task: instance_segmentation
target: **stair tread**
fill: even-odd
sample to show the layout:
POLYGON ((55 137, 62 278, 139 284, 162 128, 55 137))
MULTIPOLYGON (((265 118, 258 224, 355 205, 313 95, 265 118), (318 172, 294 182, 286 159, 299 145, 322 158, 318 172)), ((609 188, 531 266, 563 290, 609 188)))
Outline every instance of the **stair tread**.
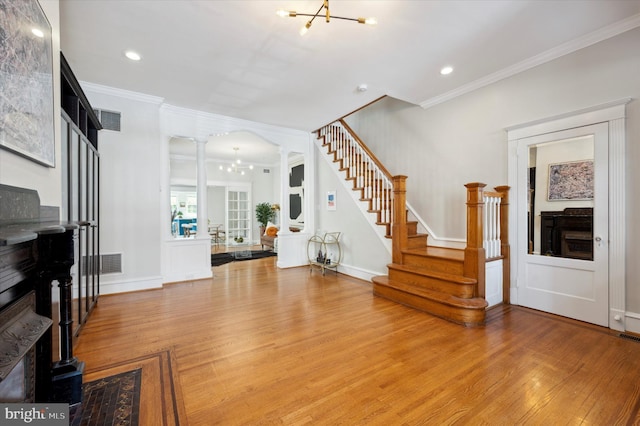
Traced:
POLYGON ((424 247, 407 249, 403 250, 403 253, 417 255, 450 259, 458 261, 464 261, 464 250, 460 249, 442 247, 432 246, 426 246, 424 247))
POLYGON ((386 266, 390 269, 393 269, 410 272, 415 274, 447 281, 464 285, 475 284, 477 282, 475 279, 456 274, 451 274, 443 272, 434 271, 428 270, 423 267, 407 265, 397 264, 390 264, 386 266))
POLYGON ((389 280, 389 276, 376 276, 371 280, 376 284, 382 285, 401 291, 428 299, 433 300, 446 305, 468 309, 484 309, 487 307, 487 303, 485 299, 480 297, 470 298, 462 298, 436 291, 422 288, 409 284, 389 280))

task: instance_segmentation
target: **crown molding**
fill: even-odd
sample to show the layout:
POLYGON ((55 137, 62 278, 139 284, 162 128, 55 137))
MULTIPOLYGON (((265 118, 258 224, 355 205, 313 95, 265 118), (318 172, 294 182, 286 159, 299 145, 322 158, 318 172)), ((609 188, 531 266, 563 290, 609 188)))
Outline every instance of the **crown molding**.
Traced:
POLYGON ((83 89, 86 91, 123 98, 130 100, 160 105, 164 103, 164 98, 127 90, 111 87, 89 82, 81 81, 80 83, 83 89))
POLYGON ((555 47, 540 54, 532 57, 496 72, 440 95, 427 99, 419 104, 422 108, 426 109, 502 80, 574 52, 636 28, 640 26, 640 14, 636 14, 625 19, 604 27, 598 30, 555 47))

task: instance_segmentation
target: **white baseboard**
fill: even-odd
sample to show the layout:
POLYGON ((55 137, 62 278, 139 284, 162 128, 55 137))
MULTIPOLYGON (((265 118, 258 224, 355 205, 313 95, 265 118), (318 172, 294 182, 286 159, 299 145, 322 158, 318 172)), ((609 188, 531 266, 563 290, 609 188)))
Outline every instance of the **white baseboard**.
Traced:
POLYGON ((627 312, 625 315, 625 331, 627 331, 635 333, 640 334, 640 313, 635 313, 627 312))
POLYGON ((100 284, 100 295, 121 293, 162 288, 163 283, 162 281, 162 277, 158 276, 156 277, 150 277, 142 279, 123 281, 106 281, 101 277, 100 284))
POLYGON ((378 272, 367 270, 349 265, 341 264, 338 267, 338 272, 355 278, 361 279, 365 281, 371 282, 371 280, 374 276, 387 275, 388 271, 378 272))
POLYGON ((163 279, 163 283, 170 283, 186 281, 191 281, 203 279, 208 279, 213 277, 213 273, 211 268, 204 268, 199 270, 181 271, 174 271, 167 274, 163 279))

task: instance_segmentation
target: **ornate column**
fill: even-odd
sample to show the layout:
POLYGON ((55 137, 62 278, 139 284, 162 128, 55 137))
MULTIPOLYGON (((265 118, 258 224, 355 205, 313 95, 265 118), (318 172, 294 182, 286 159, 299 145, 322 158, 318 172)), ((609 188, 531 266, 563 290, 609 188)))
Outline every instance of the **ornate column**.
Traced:
POLYGON ((196 238, 209 238, 208 227, 207 189, 206 153, 205 150, 208 139, 203 140, 194 140, 197 148, 197 231, 196 238))
POLYGON ((281 177, 280 181, 281 189, 280 222, 280 229, 279 234, 286 234, 290 233, 289 228, 290 213, 289 192, 289 181, 288 177, 289 173, 289 165, 288 158, 290 152, 283 147, 280 148, 281 168, 281 177))

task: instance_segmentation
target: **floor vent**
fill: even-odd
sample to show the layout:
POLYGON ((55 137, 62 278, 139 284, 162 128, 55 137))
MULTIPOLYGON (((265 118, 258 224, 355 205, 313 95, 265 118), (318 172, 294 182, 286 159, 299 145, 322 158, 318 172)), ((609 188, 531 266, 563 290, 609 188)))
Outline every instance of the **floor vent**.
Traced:
POLYGON ((110 111, 97 109, 95 112, 100 122, 105 130, 120 131, 121 129, 121 113, 119 112, 110 111))
POLYGON ((631 340, 638 342, 640 342, 640 336, 631 335, 623 333, 621 333, 620 332, 619 337, 626 339, 631 340))

